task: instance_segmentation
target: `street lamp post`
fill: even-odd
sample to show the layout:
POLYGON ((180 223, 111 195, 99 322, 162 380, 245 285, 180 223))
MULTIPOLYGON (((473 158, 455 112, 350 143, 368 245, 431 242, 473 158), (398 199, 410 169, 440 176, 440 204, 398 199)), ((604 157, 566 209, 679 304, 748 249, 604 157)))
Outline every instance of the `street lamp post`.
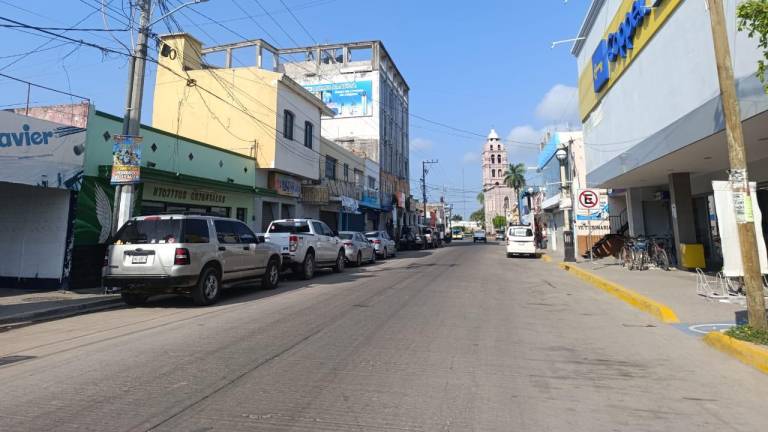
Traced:
MULTIPOLYGON (((572 221, 570 215, 570 207, 563 208, 564 222, 565 224, 563 233, 564 253, 564 262, 575 262, 575 252, 573 230, 572 221)), ((569 186, 567 185, 566 170, 566 163, 569 158, 569 149, 560 146, 556 153, 556 157, 560 164, 561 194, 561 203, 565 200, 570 200, 569 186)))
POLYGON ((528 213, 529 216, 528 221, 529 225, 533 226, 532 219, 533 215, 532 200, 532 196, 534 191, 534 187, 528 187, 527 191, 528 213))

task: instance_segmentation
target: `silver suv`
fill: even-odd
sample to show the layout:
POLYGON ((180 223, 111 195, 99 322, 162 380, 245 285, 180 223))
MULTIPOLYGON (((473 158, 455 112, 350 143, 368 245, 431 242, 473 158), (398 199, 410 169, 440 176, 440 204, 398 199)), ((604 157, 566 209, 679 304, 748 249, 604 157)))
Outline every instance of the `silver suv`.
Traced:
POLYGON ((137 217, 130 219, 115 235, 106 255, 103 281, 105 286, 121 288, 122 300, 131 305, 144 304, 150 295, 169 293, 189 295, 197 305, 209 305, 216 302, 223 287, 260 279, 263 288, 274 289, 279 283, 281 260, 280 248, 256 236, 247 225, 236 219, 209 216, 180 214, 137 217))

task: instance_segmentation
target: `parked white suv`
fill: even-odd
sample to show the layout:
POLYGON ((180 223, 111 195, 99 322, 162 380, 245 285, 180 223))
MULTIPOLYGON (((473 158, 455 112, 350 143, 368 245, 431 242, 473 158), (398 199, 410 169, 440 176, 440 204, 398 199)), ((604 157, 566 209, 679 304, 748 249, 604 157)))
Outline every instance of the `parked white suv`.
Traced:
POLYGON ((266 241, 279 245, 283 260, 283 266, 290 268, 304 279, 311 279, 316 269, 322 267, 330 267, 336 272, 343 272, 345 265, 345 252, 344 245, 335 231, 331 230, 324 222, 312 219, 282 219, 271 222, 265 234, 266 241))
POLYGON ((131 305, 144 304, 150 295, 169 293, 190 295, 197 305, 208 305, 216 302, 223 287, 260 279, 263 287, 269 289, 275 288, 279 282, 279 271, 282 259, 279 248, 259 238, 240 220, 210 216, 177 214, 169 215, 135 217, 129 220, 115 235, 105 257, 103 280, 105 286, 121 288, 121 295, 124 301, 131 305))

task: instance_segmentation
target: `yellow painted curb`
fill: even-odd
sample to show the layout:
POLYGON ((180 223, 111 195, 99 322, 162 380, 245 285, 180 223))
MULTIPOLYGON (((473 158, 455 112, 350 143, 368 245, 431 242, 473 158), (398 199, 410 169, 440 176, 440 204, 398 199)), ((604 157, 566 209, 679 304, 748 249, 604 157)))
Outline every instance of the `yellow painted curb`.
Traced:
POLYGON ((548 263, 552 261, 552 258, 549 256, 545 254, 541 254, 540 257, 541 260, 548 263))
POLYGON ((573 275, 618 298, 634 307, 652 315, 666 323, 679 323, 679 320, 675 312, 669 307, 661 303, 633 291, 616 283, 607 280, 590 272, 573 265, 566 263, 560 263, 559 266, 573 275))
POLYGON ((722 352, 734 357, 740 361, 757 369, 764 373, 768 373, 768 348, 764 348, 758 345, 736 339, 717 331, 713 331, 705 335, 703 339, 709 345, 722 352))

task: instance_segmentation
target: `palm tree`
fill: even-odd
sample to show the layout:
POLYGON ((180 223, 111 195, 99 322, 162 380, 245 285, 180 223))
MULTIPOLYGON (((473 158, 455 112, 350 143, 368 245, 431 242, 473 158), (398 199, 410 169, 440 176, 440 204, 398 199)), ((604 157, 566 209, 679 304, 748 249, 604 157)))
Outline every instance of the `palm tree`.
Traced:
POLYGON ((521 222, 521 218, 520 209, 518 204, 519 198, 519 191, 526 186, 526 181, 525 177, 526 171, 526 167, 524 163, 511 164, 510 162, 504 174, 504 184, 514 190, 515 194, 515 203, 517 211, 518 222, 521 222))
POLYGON ((482 192, 478 193, 477 198, 476 196, 477 201, 482 205, 480 206, 484 205, 484 194, 485 193, 482 192))

